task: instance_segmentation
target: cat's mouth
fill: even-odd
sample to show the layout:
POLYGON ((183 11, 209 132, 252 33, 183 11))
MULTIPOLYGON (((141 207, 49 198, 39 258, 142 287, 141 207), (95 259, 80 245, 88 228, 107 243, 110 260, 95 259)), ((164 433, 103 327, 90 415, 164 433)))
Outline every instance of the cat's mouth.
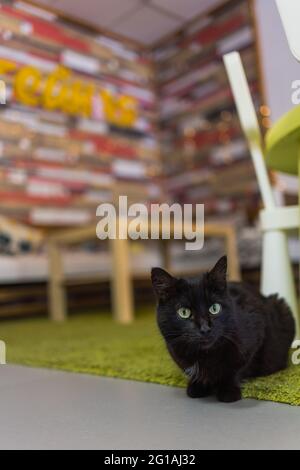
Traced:
POLYGON ((206 350, 210 349, 214 346, 215 342, 216 342, 214 338, 201 338, 199 344, 200 342, 200 345, 201 349, 206 350))
POLYGON ((183 334, 176 334, 170 335, 170 334, 165 336, 165 339, 171 344, 178 347, 182 347, 184 349, 188 346, 194 348, 195 352, 201 350, 208 350, 212 348, 215 344, 217 342, 216 338, 210 337, 212 336, 207 337, 203 337, 198 334, 192 336, 183 334))

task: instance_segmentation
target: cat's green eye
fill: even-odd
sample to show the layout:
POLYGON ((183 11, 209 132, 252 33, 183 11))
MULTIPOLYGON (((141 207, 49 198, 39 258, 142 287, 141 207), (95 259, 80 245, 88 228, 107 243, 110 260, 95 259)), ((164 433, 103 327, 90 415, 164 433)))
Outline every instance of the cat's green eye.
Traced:
POLYGON ((182 307, 177 310, 178 315, 183 319, 189 319, 191 317, 192 313, 190 309, 188 308, 182 307))
POLYGON ((214 303, 214 305, 213 303, 209 309, 210 314, 214 315, 218 315, 221 311, 222 310, 222 306, 218 303, 214 303))

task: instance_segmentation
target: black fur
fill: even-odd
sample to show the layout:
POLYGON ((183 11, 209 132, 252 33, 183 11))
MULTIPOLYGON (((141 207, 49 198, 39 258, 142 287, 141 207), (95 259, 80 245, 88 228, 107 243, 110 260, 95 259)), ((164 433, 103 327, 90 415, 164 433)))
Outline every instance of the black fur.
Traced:
POLYGON ((289 349, 294 337, 295 329, 294 321, 290 310, 286 303, 276 295, 264 297, 246 284, 226 282, 227 258, 223 256, 210 272, 197 279, 191 280, 175 278, 160 268, 153 268, 152 273, 152 284, 158 300, 157 315, 158 324, 170 354, 179 367, 185 371, 189 378, 187 393, 191 398, 204 397, 214 393, 221 402, 233 402, 241 399, 241 381, 246 378, 269 375, 287 367, 289 349), (177 312, 182 307, 189 308, 192 313, 191 319, 182 319, 177 312), (209 307, 218 302, 222 307, 221 313, 213 316, 209 312, 209 307))

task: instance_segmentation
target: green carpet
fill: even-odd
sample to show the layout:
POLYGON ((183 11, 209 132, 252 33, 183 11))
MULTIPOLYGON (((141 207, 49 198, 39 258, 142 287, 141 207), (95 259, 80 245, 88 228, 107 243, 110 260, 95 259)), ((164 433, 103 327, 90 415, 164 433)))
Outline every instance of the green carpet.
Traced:
MULTIPOLYGON (((133 326, 123 326, 115 324, 108 314, 97 315, 93 314, 72 317, 64 324, 60 325, 54 324, 45 319, 26 320, 0 323, 0 339, 6 342, 8 363, 12 363, 38 367, 43 367, 75 372, 137 380, 181 387, 185 385, 185 378, 170 359, 157 329, 155 322, 154 309, 149 307, 143 314, 139 313, 133 326)), ((300 405, 300 366, 292 366, 287 370, 266 378, 257 379, 244 385, 243 397, 274 401, 296 405, 300 405)))

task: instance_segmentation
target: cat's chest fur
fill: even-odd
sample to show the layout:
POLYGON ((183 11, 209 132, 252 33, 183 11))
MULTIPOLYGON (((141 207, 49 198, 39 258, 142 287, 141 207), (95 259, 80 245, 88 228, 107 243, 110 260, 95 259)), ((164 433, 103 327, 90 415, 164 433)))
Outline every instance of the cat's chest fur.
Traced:
POLYGON ((184 368, 184 371, 187 376, 194 381, 200 382, 205 385, 212 385, 217 383, 221 380, 225 378, 228 373, 237 370, 241 367, 242 359, 238 350, 234 346, 228 345, 228 346, 216 351, 204 352, 199 356, 194 364, 190 367, 184 368))

